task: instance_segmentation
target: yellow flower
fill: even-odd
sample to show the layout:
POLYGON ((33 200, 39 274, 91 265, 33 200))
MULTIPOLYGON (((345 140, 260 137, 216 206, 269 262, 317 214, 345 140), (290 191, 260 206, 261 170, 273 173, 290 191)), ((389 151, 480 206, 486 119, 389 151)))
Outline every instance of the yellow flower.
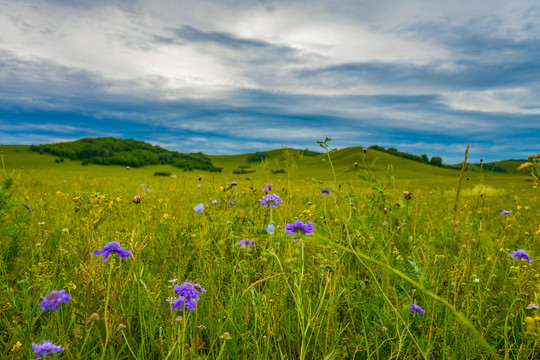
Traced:
POLYGON ((167 219, 169 216, 166 212, 163 216, 163 219, 167 219))
POLYGON ((519 204, 517 207, 518 210, 521 210, 522 208, 521 204, 520 206, 519 204))
POLYGON ((116 201, 119 202, 121 201, 121 198, 120 197, 116 197, 116 201))

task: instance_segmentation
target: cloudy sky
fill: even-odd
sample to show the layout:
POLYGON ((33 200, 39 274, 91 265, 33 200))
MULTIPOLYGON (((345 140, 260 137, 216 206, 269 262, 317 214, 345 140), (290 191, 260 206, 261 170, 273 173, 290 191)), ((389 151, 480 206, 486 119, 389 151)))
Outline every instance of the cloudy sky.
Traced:
POLYGON ((334 147, 381 145, 417 154, 442 157, 447 164, 461 161, 467 142, 471 142, 471 160, 522 158, 540 150, 540 6, 537 0, 443 1, 388 0, 360 1, 169 1, 165 0, 87 1, 68 0, 48 1, 0 0, 0 144, 33 144, 73 140, 83 137, 112 136, 142 140, 180 151, 230 154, 290 146, 317 150, 316 141, 330 136, 334 147))

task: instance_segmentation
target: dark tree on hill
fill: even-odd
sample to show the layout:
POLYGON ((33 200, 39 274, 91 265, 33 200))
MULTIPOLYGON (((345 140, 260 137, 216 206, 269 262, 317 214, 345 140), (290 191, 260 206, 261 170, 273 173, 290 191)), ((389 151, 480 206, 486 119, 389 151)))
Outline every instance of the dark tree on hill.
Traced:
POLYGON ((442 164, 442 158, 440 157, 435 157, 435 156, 431 158, 430 163, 431 164, 437 166, 441 166, 442 164))
POLYGON ((428 163, 429 161, 429 159, 427 155, 426 154, 422 154, 421 157, 424 162, 428 163))

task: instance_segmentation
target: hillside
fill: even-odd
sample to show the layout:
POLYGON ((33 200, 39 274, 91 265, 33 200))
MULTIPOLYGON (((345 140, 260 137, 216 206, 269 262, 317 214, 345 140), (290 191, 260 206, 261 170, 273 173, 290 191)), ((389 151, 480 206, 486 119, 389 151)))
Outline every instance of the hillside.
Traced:
POLYGON ((121 165, 133 167, 140 167, 148 165, 156 165, 165 164, 188 170, 195 169, 213 171, 219 171, 219 168, 214 167, 210 159, 202 153, 197 153, 185 154, 174 151, 167 150, 158 146, 154 146, 148 143, 131 139, 122 139, 108 137, 104 138, 86 138, 71 142, 66 142, 53 144, 37 145, 31 145, 28 150, 32 151, 50 154, 58 157, 57 161, 63 162, 65 157, 72 160, 81 160, 83 165, 91 164, 108 165, 121 165))

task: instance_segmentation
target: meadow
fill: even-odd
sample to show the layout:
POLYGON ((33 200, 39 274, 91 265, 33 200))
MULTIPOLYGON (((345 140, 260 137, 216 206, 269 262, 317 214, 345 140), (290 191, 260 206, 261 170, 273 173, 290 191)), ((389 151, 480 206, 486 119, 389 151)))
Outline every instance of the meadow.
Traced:
POLYGON ((330 143, 321 142, 323 154, 308 157, 287 149, 273 152, 265 162, 249 163, 246 155, 210 157, 214 165, 223 167, 223 173, 187 172, 165 165, 126 169, 121 166, 86 165, 69 160, 57 163, 54 156, 30 152, 27 146, 1 146, 3 160, 0 197, 0 352, 4 359, 36 358, 32 345, 48 340, 63 349, 44 358, 61 359, 539 359, 540 318, 536 304, 540 304, 540 191, 526 175, 465 172, 431 166, 369 149, 351 148, 332 152, 330 143), (113 241, 131 254, 116 249, 106 260, 98 252, 113 241), (256 172, 245 174, 233 174, 238 167, 256 172), (156 172, 171 172, 171 176, 154 176, 156 172))

